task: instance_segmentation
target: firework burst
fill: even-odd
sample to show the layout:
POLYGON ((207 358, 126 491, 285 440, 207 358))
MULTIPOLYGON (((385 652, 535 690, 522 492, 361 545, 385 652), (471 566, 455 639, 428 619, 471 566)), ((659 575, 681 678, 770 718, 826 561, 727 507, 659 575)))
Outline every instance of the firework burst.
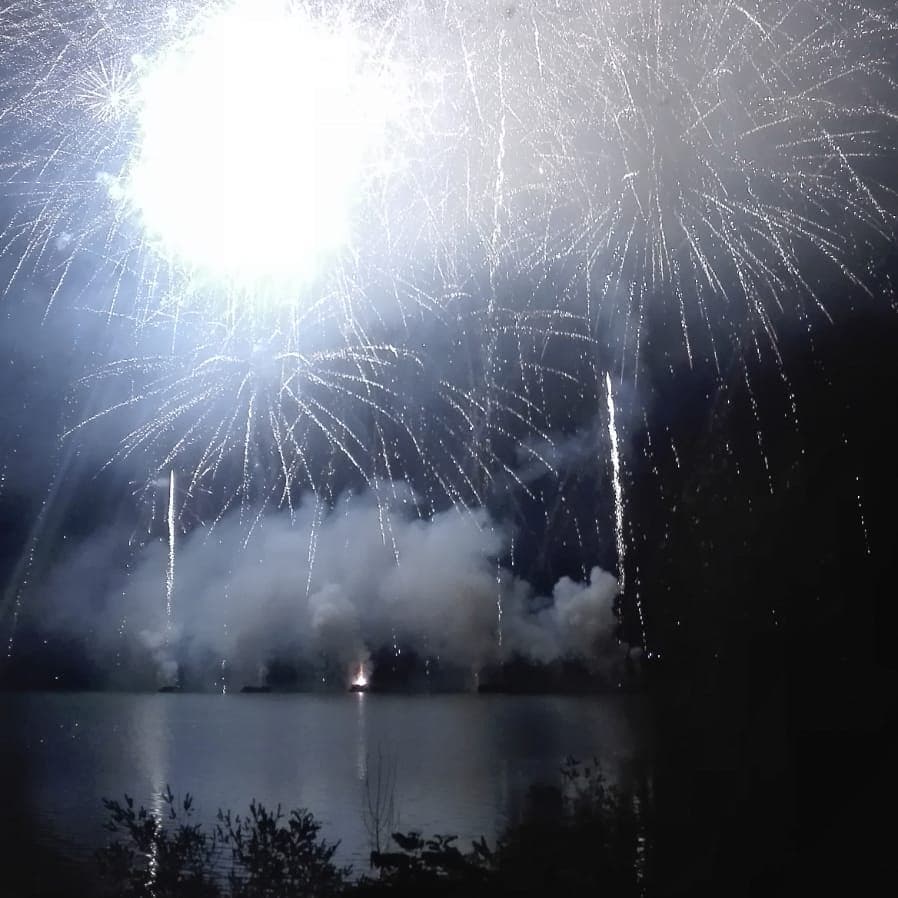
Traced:
POLYGON ((26 197, 5 231, 4 251, 25 267, 42 264, 59 273, 59 290, 85 255, 104 260, 90 283, 91 306, 114 308, 124 300, 137 322, 162 313, 175 320, 187 308, 210 317, 263 317, 274 307, 331 291, 356 314, 391 295, 401 307, 421 301, 442 309, 445 296, 487 271, 482 305, 495 308, 504 280, 536 271, 545 282, 515 303, 575 307, 611 327, 617 358, 638 357, 643 323, 655 305, 676 304, 686 353, 692 358, 695 323, 703 324, 715 357, 719 340, 761 328, 775 344, 779 313, 827 306, 820 267, 862 284, 865 250, 891 238, 894 217, 888 160, 895 150, 895 94, 890 53, 898 28, 892 14, 853 2, 742 3, 719 0, 639 0, 635 2, 476 3, 304 2, 56 3, 7 5, 2 18, 7 188, 26 197))
MULTIPOLYGON (((634 0, 484 2, 480 0, 303 0, 184 0, 162 3, 45 0, 6 4, 0 14, 0 162, 8 204, 0 250, 9 261, 8 290, 35 271, 48 278, 47 308, 64 301, 124 322, 133 344, 85 383, 122 383, 108 410, 137 409, 117 456, 146 456, 149 486, 176 467, 189 497, 217 482, 230 505, 291 504, 306 484, 326 494, 336 458, 369 487, 405 476, 457 505, 483 505, 500 483, 526 493, 513 453, 582 427, 640 366, 647 324, 677 322, 683 360, 711 363, 720 373, 762 334, 778 358, 781 321, 827 317, 845 287, 866 289, 868 264, 894 237, 897 18, 892 4, 812 0, 634 0)), ((617 507, 621 564, 626 548, 617 507)))
POLYGON ((692 363, 696 326, 709 338, 707 353, 720 368, 718 345, 733 340, 738 346, 759 329, 777 350, 777 323, 784 314, 806 317, 812 306, 824 312, 837 299, 825 284, 863 286, 869 257, 893 239, 895 186, 889 170, 896 151, 894 66, 887 56, 898 32, 892 17, 854 2, 749 3, 643 0, 631 4, 599 3, 582 38, 595 71, 576 86, 591 91, 565 105, 572 138, 555 175, 572 191, 587 198, 589 215, 575 214, 565 254, 581 258, 595 315, 617 321, 622 346, 638 358, 642 326, 659 302, 675 303, 684 349, 692 363))

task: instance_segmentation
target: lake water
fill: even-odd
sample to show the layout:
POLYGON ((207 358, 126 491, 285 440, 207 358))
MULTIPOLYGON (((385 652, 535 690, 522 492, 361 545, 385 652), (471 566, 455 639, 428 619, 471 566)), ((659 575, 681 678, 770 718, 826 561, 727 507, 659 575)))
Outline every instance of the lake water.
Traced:
POLYGON ((149 807, 159 807, 159 794, 168 784, 176 794, 193 793, 199 820, 213 820, 218 807, 244 812, 252 798, 271 806, 306 807, 323 823, 323 836, 341 841, 338 858, 359 870, 366 868, 370 845, 362 814, 367 771, 375 772, 378 757, 395 770, 395 801, 401 830, 458 834, 461 844, 484 834, 490 840, 517 814, 531 782, 554 782, 565 757, 598 758, 610 779, 628 779, 642 769, 647 743, 645 712, 640 699, 630 696, 567 697, 482 695, 424 696, 379 695, 25 694, 0 696, 0 788, 20 817, 17 838, 35 840, 56 854, 85 862, 104 841, 102 797, 121 797, 125 791, 149 807))

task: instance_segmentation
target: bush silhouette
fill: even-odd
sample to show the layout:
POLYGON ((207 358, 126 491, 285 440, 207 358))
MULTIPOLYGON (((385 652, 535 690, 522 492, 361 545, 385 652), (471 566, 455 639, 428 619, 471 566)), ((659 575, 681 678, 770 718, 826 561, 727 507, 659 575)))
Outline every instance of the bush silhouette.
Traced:
POLYGON ((286 819, 279 808, 273 812, 254 801, 246 818, 219 810, 217 825, 210 831, 189 822, 194 803, 188 793, 179 806, 168 786, 163 796, 164 813, 152 813, 142 806, 136 809, 132 797, 125 795, 124 803, 103 799, 110 817, 105 828, 119 836, 100 852, 101 869, 119 894, 125 898, 214 898, 225 894, 236 898, 287 898, 330 898, 343 892, 351 869, 334 865, 332 858, 338 846, 319 839, 320 824, 306 810, 294 810, 286 819))
POLYGON ((107 828, 120 837, 101 852, 102 867, 120 895, 130 898, 314 898, 393 896, 438 896, 442 898, 513 895, 593 896, 601 892, 620 898, 647 894, 650 882, 649 831, 645 797, 623 792, 607 784, 597 763, 581 764, 571 758, 561 770, 561 785, 531 787, 520 819, 507 827, 493 849, 481 838, 462 851, 453 835, 423 836, 418 832, 392 833, 392 850, 371 852, 371 872, 353 881, 350 868, 333 863, 337 846, 320 838, 321 824, 306 810, 296 810, 285 816, 279 807, 273 812, 253 801, 247 817, 219 811, 217 824, 209 833, 190 821, 193 801, 188 794, 179 807, 169 788, 163 796, 166 813, 153 815, 126 795, 124 804, 104 800, 110 818, 107 828))

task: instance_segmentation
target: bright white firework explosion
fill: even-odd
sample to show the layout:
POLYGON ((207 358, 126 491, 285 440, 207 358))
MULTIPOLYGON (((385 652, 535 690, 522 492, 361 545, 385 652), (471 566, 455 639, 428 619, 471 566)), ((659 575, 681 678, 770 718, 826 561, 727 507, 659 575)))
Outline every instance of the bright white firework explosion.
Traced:
POLYGON ((203 304, 172 272, 210 270, 245 278, 317 273, 357 303, 371 304, 375 293, 399 292, 401 306, 439 306, 487 269, 489 289, 478 288, 480 304, 494 308, 515 289, 515 303, 590 312, 637 353, 642 322, 654 306, 673 304, 689 354, 696 323, 716 337, 761 327, 775 340, 775 318, 783 305, 824 304, 819 284, 833 273, 859 281, 865 266, 856 250, 890 238, 893 221, 888 159, 895 151, 894 9, 850 0, 734 3, 730 0, 540 1, 344 0, 337 2, 190 0, 168 4, 45 1, 7 5, 1 16, 8 189, 28 197, 6 232, 5 249, 27 265, 98 253, 118 272, 130 268, 152 311, 162 306, 160 291, 178 307, 203 304))
POLYGON ((186 497, 216 477, 227 495, 222 510, 254 497, 292 506, 294 480, 319 490, 336 454, 370 486, 402 476, 409 453, 432 487, 453 502, 480 504, 490 471, 469 436, 484 417, 534 422, 539 414, 532 402, 506 388, 502 400, 487 402, 480 389, 420 370, 419 345, 404 347, 395 341, 424 317, 437 326, 453 302, 469 295, 446 276, 454 265, 415 261, 435 197, 431 118, 440 104, 437 76, 412 57, 411 18, 388 3, 188 2, 163 6, 128 3, 15 6, 5 12, 5 34, 25 41, 24 49, 6 54, 13 76, 4 81, 14 149, 3 160, 13 186, 27 198, 6 231, 5 252, 19 254, 20 266, 45 265, 58 277, 49 304, 65 299, 122 319, 134 335, 135 349, 84 380, 93 387, 108 378, 125 386, 119 397, 73 429, 125 408, 138 409, 141 421, 125 438, 116 458, 141 451, 149 459, 147 493, 164 470, 177 465, 193 470, 186 497), (87 257, 101 260, 85 285, 77 270, 87 257), (429 431, 440 458, 428 459, 422 428, 429 431), (421 421, 418 408, 432 402, 432 422, 421 421))
POLYGON ((306 9, 275 2, 244 2, 200 12, 181 37, 155 59, 137 63, 142 74, 134 99, 139 124, 136 151, 123 172, 121 189, 150 238, 186 266, 214 276, 228 275, 252 292, 270 278, 311 277, 319 263, 350 240, 352 213, 389 165, 388 128, 401 119, 408 91, 398 66, 382 50, 367 44, 355 22, 339 12, 322 20, 306 9))
POLYGON ((2 168, 16 203, 1 244, 19 276, 34 268, 53 272, 51 299, 102 309, 165 345, 150 357, 143 345, 111 368, 127 382, 120 405, 140 405, 145 419, 124 442, 123 454, 142 448, 152 460, 150 481, 182 459, 197 485, 231 463, 239 469, 240 490, 289 505, 294 482, 316 482, 313 458, 340 455, 371 484, 399 476, 413 446, 420 474, 453 502, 481 504, 502 464, 514 489, 526 487, 500 457, 500 442, 523 445, 581 425, 547 380, 569 383, 595 414, 605 393, 604 376, 583 379, 583 371, 612 370, 616 381, 638 366, 647 323, 676 324, 684 360, 715 364, 765 339, 776 355, 780 321, 798 316, 810 328, 849 287, 865 287, 868 263, 894 236, 897 20, 893 4, 839 0, 552 0, 355 0, 261 3, 194 0, 172 3, 21 0, 0 12, 2 168), (454 329, 434 342, 428 329, 448 322, 454 329), (76 269, 91 257, 99 260, 86 280, 76 269))

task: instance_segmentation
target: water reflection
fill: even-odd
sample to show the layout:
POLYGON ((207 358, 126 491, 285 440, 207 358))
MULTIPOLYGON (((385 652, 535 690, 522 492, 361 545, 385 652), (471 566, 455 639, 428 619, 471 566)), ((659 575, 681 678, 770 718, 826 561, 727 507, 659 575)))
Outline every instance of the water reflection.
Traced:
POLYGON ((25 779, 29 822, 46 840, 77 842, 73 848, 86 856, 104 841, 102 797, 120 798, 126 791, 157 814, 163 808, 161 794, 169 783, 177 797, 188 791, 195 795, 195 820, 211 823, 219 806, 244 813, 253 798, 273 808, 307 807, 322 821, 324 838, 341 841, 339 860, 365 868, 372 838, 365 817, 366 791, 386 764, 394 771, 391 787, 396 828, 458 835, 460 843, 485 835, 488 839, 520 813, 528 785, 537 780, 554 780, 564 757, 600 758, 610 780, 626 777, 633 761, 643 755, 646 744, 641 706, 632 698, 511 697, 507 696, 391 696, 359 693, 340 695, 30 695, 0 697, 14 706, 16 726, 0 738, 14 739, 27 764, 25 779))
POLYGON ((368 775, 368 770, 367 761, 368 755, 366 729, 365 725, 366 717, 366 694, 361 692, 354 693, 356 701, 358 726, 356 761, 357 773, 358 780, 363 783, 366 779, 368 775))
MULTIPOLYGON (((142 737, 138 742, 140 747, 142 767, 152 789, 149 804, 150 812, 160 824, 165 818, 166 807, 163 795, 169 781, 167 723, 167 718, 171 704, 165 701, 160 701, 161 695, 142 712, 141 720, 133 723, 135 731, 140 732, 142 737)), ((157 844, 154 840, 151 844, 148 865, 150 883, 155 884, 158 871, 157 844)))

